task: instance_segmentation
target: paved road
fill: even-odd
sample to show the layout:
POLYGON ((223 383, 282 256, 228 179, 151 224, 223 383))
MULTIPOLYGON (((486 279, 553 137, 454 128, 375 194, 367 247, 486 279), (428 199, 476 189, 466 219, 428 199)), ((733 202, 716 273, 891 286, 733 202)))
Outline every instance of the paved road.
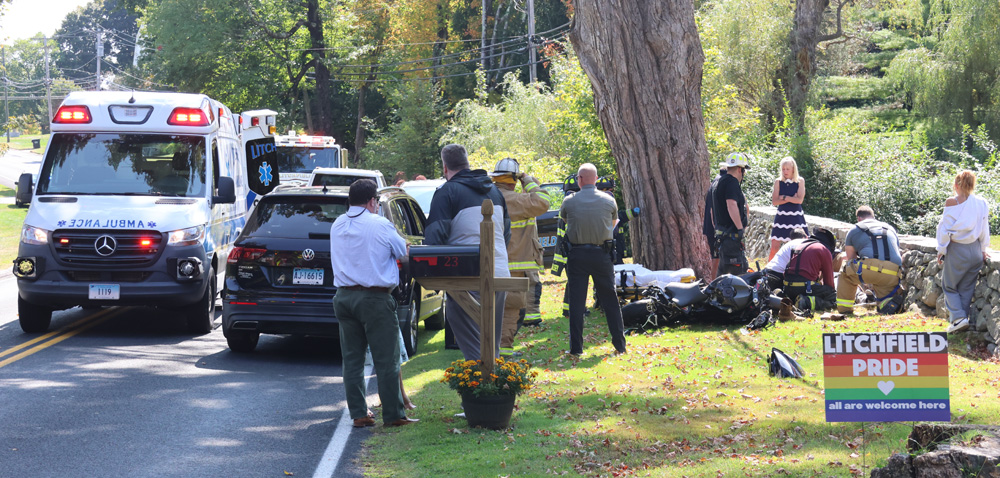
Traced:
POLYGON ((184 322, 168 311, 133 307, 111 307, 86 311, 79 308, 55 312, 50 334, 23 334, 16 319, 16 280, 6 276, 0 283, 0 476, 47 477, 181 477, 204 476, 260 477, 297 476, 361 476, 359 468, 351 463, 368 431, 351 429, 346 418, 339 357, 334 340, 263 336, 256 352, 248 355, 230 353, 220 329, 194 338, 185 331, 184 322))
POLYGON ((36 181, 42 158, 41 154, 42 150, 37 150, 38 152, 11 149, 2 156, 0 156, 0 185, 13 189, 16 189, 14 184, 22 172, 32 173, 36 181))

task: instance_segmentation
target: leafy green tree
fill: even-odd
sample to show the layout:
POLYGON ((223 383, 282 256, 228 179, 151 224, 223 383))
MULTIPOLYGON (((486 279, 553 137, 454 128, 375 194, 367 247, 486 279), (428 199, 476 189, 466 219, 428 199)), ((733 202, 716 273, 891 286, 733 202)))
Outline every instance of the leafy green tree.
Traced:
MULTIPOLYGON (((297 37, 274 41, 260 31, 251 19, 245 3, 240 0, 226 0, 210 5, 200 0, 165 0, 148 4, 143 10, 145 43, 141 77, 146 72, 156 80, 148 85, 158 89, 170 85, 182 91, 203 92, 219 99, 235 111, 268 107, 282 113, 279 121, 295 123, 296 100, 301 97, 296 86, 302 82, 301 65, 288 58, 306 45, 297 37)), ((257 8, 262 9, 267 5, 256 3, 257 8)))
POLYGON ((384 131, 375 130, 370 141, 361 155, 365 158, 364 167, 381 170, 387 177, 391 177, 397 171, 403 171, 411 178, 419 174, 432 178, 440 176, 440 161, 438 141, 442 134, 444 104, 437 86, 429 80, 397 83, 389 95, 389 103, 394 111, 393 120, 384 131))
POLYGON ((947 130, 955 131, 961 123, 976 128, 983 124, 995 139, 1000 133, 1000 28, 1000 10, 995 2, 987 0, 938 0, 927 2, 927 29, 935 41, 932 46, 913 49, 897 55, 890 65, 888 77, 906 93, 914 109, 930 118, 947 130))
MULTIPOLYGON (((40 32, 34 38, 17 40, 11 46, 3 46, 6 70, 2 73, 9 82, 7 90, 10 98, 8 110, 10 117, 29 116, 47 131, 50 120, 48 106, 45 100, 45 45, 43 41, 44 37, 40 32)), ((58 69, 50 69, 51 91, 53 98, 53 109, 58 106, 60 97, 69 91, 80 89, 76 85, 62 77, 58 69)), ((56 42, 51 39, 47 41, 50 51, 50 62, 57 60, 60 55, 56 42)))
POLYGON ((706 71, 703 86, 712 96, 736 94, 737 99, 749 108, 756 108, 765 115, 774 118, 781 117, 782 103, 775 101, 774 89, 776 74, 781 68, 787 49, 788 33, 792 28, 792 13, 786 1, 766 0, 713 0, 702 5, 699 16, 699 28, 706 55, 706 70, 711 67, 713 71, 706 71))
POLYGON ((97 32, 103 32, 104 54, 101 59, 106 68, 102 68, 102 72, 108 72, 108 69, 131 69, 133 59, 138 28, 136 15, 131 14, 115 0, 94 0, 85 6, 69 13, 55 35, 62 53, 54 65, 60 69, 65 77, 77 81, 85 80, 90 81, 94 78, 95 70, 96 46, 97 32))

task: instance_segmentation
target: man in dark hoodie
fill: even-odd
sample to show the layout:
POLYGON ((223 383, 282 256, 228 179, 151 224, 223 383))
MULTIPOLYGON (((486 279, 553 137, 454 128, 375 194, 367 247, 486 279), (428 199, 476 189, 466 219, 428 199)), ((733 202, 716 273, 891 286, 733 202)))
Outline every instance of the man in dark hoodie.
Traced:
MULTIPOLYGON (((448 181, 434 192, 428 215, 424 243, 428 245, 480 245, 481 205, 486 198, 494 203, 494 277, 510 277, 506 244, 510 237, 510 221, 503 196, 495 186, 485 170, 470 170, 466 149, 460 145, 450 144, 441 149, 443 175, 448 181)), ((446 320, 452 328, 456 341, 466 360, 476 360, 480 358, 480 331, 477 319, 470 316, 453 301, 454 306, 446 307, 446 320)), ((499 351, 502 321, 506 292, 496 292, 495 307, 495 317, 494 350, 499 351)), ((471 292, 478 301, 479 292, 471 292)))

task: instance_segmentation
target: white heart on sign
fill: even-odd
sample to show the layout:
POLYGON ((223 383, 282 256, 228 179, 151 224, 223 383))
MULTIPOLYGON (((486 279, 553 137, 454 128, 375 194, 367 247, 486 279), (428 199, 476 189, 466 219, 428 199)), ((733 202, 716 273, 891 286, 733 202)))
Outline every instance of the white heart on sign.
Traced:
POLYGON ((893 381, 878 381, 877 386, 886 396, 894 389, 895 385, 893 381))

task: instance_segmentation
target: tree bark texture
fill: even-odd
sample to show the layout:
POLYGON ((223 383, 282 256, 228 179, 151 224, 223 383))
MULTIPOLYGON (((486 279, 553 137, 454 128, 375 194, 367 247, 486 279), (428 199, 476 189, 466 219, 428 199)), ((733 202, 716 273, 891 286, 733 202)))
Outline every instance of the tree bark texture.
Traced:
POLYGON ((704 134, 704 123, 701 108, 701 86, 704 57, 695 22, 693 0, 577 0, 570 38, 594 90, 596 108, 618 167, 626 207, 641 207, 639 218, 630 222, 634 261, 654 270, 693 267, 700 277, 707 273, 710 259, 708 247, 702 232, 704 198, 709 181, 709 161, 704 134))
POLYGON ((804 132, 805 111, 808 94, 809 85, 815 72, 816 56, 816 47, 820 40, 824 11, 830 6, 830 0, 797 0, 792 31, 790 37, 790 54, 786 60, 785 81, 784 87, 792 120, 796 133, 800 134, 804 132))
POLYGON ((315 134, 322 135, 332 135, 333 126, 332 109, 331 105, 332 97, 330 93, 331 85, 330 72, 325 62, 325 43, 323 27, 323 20, 320 14, 319 0, 309 0, 307 8, 307 26, 313 51, 311 51, 316 77, 315 112, 316 119, 315 134))

